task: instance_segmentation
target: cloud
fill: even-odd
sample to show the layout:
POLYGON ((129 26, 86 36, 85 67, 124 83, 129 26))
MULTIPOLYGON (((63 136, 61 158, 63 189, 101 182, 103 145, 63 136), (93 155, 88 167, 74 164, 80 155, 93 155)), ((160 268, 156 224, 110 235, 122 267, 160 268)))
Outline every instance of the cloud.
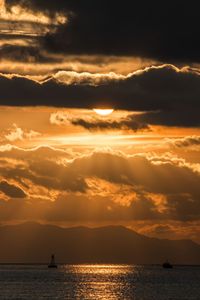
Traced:
POLYGON ((137 156, 128 157, 110 153, 95 153, 90 157, 86 157, 75 160, 72 164, 73 168, 78 174, 82 174, 83 176, 100 178, 118 185, 129 185, 137 194, 136 200, 134 196, 130 206, 132 219, 163 219, 186 220, 198 220, 200 216, 199 187, 199 174, 194 169, 183 160, 171 157, 137 156))
POLYGON ((8 201, 0 201, 0 212, 1 220, 37 220, 49 222, 98 222, 126 220, 127 221, 133 219, 137 212, 144 215, 143 213, 155 215, 157 214, 151 210, 154 208, 153 204, 147 202, 147 204, 142 206, 137 205, 129 208, 121 206, 106 198, 100 197, 89 197, 86 195, 64 194, 54 201, 49 201, 38 198, 39 199, 30 199, 27 201, 21 202, 17 199, 11 199, 8 201), (134 210, 136 207, 136 213, 134 210))
POLYGON ((27 150, 24 150, 15 146, 11 147, 6 147, 2 148, 2 152, 0 152, 0 157, 4 158, 4 162, 8 158, 20 160, 18 164, 10 162, 9 164, 0 164, 0 172, 5 179, 7 180, 11 179, 21 183, 22 185, 29 186, 30 190, 35 186, 40 186, 51 190, 80 192, 84 193, 87 189, 87 184, 84 178, 79 174, 75 172, 70 168, 66 168, 64 164, 65 160, 72 159, 68 152, 51 148, 52 147, 38 147, 27 150), (26 165, 23 163, 26 162, 26 165))
POLYGON ((7 23, 3 33, 13 35, 20 31, 30 36, 36 35, 40 35, 42 39, 36 39, 39 44, 39 48, 45 50, 50 53, 57 53, 67 55, 87 55, 94 56, 99 55, 108 56, 119 56, 138 57, 167 63, 190 64, 199 62, 199 43, 198 8, 197 3, 177 5, 172 0, 164 1, 163 5, 156 2, 147 4, 145 0, 135 3, 127 0, 123 3, 110 0, 109 3, 105 0, 98 1, 94 4, 93 0, 85 0, 83 5, 80 1, 63 1, 51 2, 32 0, 28 1, 18 0, 5 0, 1 10, 1 18, 7 23), (12 26, 12 30, 8 29, 12 26))
POLYGON ((26 193, 19 187, 13 184, 11 184, 4 180, 0 181, 0 191, 1 191, 7 196, 14 198, 26 198, 26 193))
POLYGON ((48 33, 53 33, 61 25, 67 22, 67 14, 62 12, 49 12, 48 9, 42 11, 37 9, 33 10, 27 5, 23 6, 23 1, 10 1, 2 0, 0 3, 0 40, 1 46, 0 53, 1 61, 5 61, 32 62, 42 63, 55 61, 49 56, 41 44, 41 38, 45 36, 48 33))
POLYGON ((32 130, 28 131, 24 131, 19 127, 15 124, 13 124, 13 128, 11 128, 5 136, 5 137, 8 141, 13 142, 19 140, 29 139, 33 139, 41 135, 37 132, 32 130))
POLYGON ((13 126, 14 127, 13 130, 12 130, 6 135, 5 136, 6 139, 13 142, 14 141, 19 140, 23 140, 23 131, 20 127, 19 129, 15 123, 13 126))
POLYGON ((156 224, 151 222, 142 224, 140 222, 139 227, 139 232, 142 234, 152 237, 162 238, 169 239, 189 239, 196 240, 199 244, 199 229, 200 229, 199 225, 199 221, 188 222, 168 221, 165 220, 164 222, 157 222, 156 224))
POLYGON ((95 176, 111 182, 139 186, 144 186, 146 191, 154 193, 189 193, 189 191, 198 195, 199 188, 197 183, 199 179, 199 174, 192 164, 187 163, 185 160, 171 155, 145 155, 135 155, 128 157, 122 153, 114 152, 95 152, 90 156, 85 156, 81 158, 77 158, 69 167, 75 170, 78 174, 82 174, 88 176, 95 176), (176 182, 174 182, 173 178, 177 178, 176 182))
POLYGON ((170 145, 176 148, 183 148, 192 147, 196 147, 200 146, 200 136, 186 136, 186 137, 174 139, 166 139, 166 142, 170 145))
MULTIPOLYGON (((145 220, 198 220, 200 216, 200 204, 199 199, 200 189, 199 185, 200 171, 195 164, 190 164, 183 159, 168 154, 155 156, 151 154, 135 155, 130 156, 117 151, 95 152, 88 154, 79 154, 77 157, 66 159, 66 152, 42 148, 26 151, 15 148, 11 150, 0 153, 0 173, 4 182, 14 182, 29 194, 33 198, 43 199, 44 197, 49 200, 57 201, 59 196, 63 199, 62 202, 56 202, 55 205, 62 203, 63 207, 63 211, 60 211, 60 215, 70 219, 75 218, 74 215, 69 213, 70 210, 64 213, 64 206, 70 204, 74 210, 79 206, 85 208, 82 218, 95 220, 91 215, 95 216, 94 212, 96 207, 96 215, 102 220, 145 220), (69 193, 80 197, 77 206, 73 202, 74 196, 70 199, 69 193), (94 199, 94 203, 87 202, 87 199, 94 199), (91 214, 88 215, 86 208, 91 210, 91 214), (46 150, 53 154, 48 157, 46 150), (103 211, 107 212, 104 217, 103 211)), ((52 210, 52 218, 55 217, 52 210)))
POLYGON ((57 72, 63 72, 63 70, 78 72, 86 72, 92 74, 108 74, 113 71, 117 74, 121 74, 126 75, 139 69, 147 67, 152 65, 156 65, 158 62, 152 60, 144 59, 137 57, 122 57, 99 55, 90 56, 86 55, 68 55, 57 53, 51 53, 42 48, 38 40, 34 37, 29 37, 25 36, 21 37, 17 36, 10 36, 6 35, 0 39, 1 53, 1 59, 0 72, 7 74, 14 74, 38 76, 43 76, 43 77, 56 75, 57 72))
POLYGON ((161 126, 182 127, 198 127, 200 126, 200 122, 198 120, 198 112, 194 111, 193 107, 188 107, 188 111, 186 111, 185 107, 182 108, 180 103, 180 107, 175 111, 172 107, 172 109, 154 112, 148 112, 136 117, 136 121, 138 122, 161 126), (189 117, 188 115, 189 112, 189 117))
POLYGON ((199 43, 198 38, 199 32, 198 21, 198 8, 196 3, 179 5, 170 0, 163 3, 154 2, 148 3, 146 1, 134 2, 126 1, 122 3, 112 0, 108 3, 106 0, 95 2, 87 0, 83 3, 71 1, 47 4, 43 1, 30 1, 29 6, 33 9, 38 9, 42 11, 48 10, 52 12, 59 10, 71 12, 69 24, 60 27, 55 34, 47 35, 45 45, 49 50, 58 52, 82 54, 95 54, 140 56, 154 58, 164 61, 177 61, 181 62, 186 61, 192 62, 199 61, 199 43))
MULTIPOLYGON (((51 106, 64 107, 85 108, 104 107, 108 106, 116 109, 120 109, 138 111, 142 111, 145 113, 136 118, 139 123, 156 125, 196 127, 200 125, 199 117, 200 77, 198 72, 187 69, 178 69, 170 65, 165 65, 158 67, 152 67, 130 74, 123 79, 119 76, 118 80, 112 78, 106 82, 96 86, 89 84, 84 84, 74 83, 69 85, 59 83, 53 78, 47 79, 42 84, 21 76, 0 76, 0 85, 3 97, 0 97, 0 105, 23 106, 51 106)), ((74 71, 72 75, 74 81, 74 71)))
POLYGON ((72 124, 76 126, 80 126, 84 128, 92 131, 97 130, 117 130, 121 129, 122 130, 126 130, 126 129, 135 131, 150 130, 149 126, 147 124, 141 123, 138 122, 134 120, 135 116, 136 115, 131 115, 133 116, 130 116, 125 119, 125 118, 118 121, 95 120, 95 121, 82 118, 78 119, 73 119, 71 122, 72 124))
POLYGON ((66 23, 67 18, 64 14, 55 12, 50 14, 49 12, 48 14, 48 8, 46 11, 34 10, 34 11, 29 7, 26 4, 24 7, 24 1, 11 1, 3 0, 0 9, 0 19, 5 21, 16 22, 20 22, 37 23, 47 25, 60 25, 66 23))
POLYGON ((110 81, 115 82, 113 81, 125 80, 127 77, 124 75, 116 74, 113 72, 111 72, 107 74, 95 74, 87 72, 79 73, 71 71, 58 71, 53 77, 59 82, 68 85, 73 85, 71 84, 80 85, 84 85, 97 86, 101 85, 106 84, 110 81))
MULTIPOLYGON (((37 45, 32 46, 26 45, 13 45, 8 42, 10 41, 6 41, 4 45, 0 48, 0 53, 1 61, 4 60, 12 62, 13 61, 22 62, 33 63, 31 64, 37 63, 41 63, 45 64, 50 63, 57 63, 61 61, 59 59, 55 57, 51 57, 46 53, 40 49, 37 45)), ((13 40, 12 43, 14 43, 13 40)))
POLYGON ((57 113, 51 113, 50 118, 50 123, 56 125, 69 125, 70 123, 70 116, 64 112, 60 111, 55 112, 57 113))
POLYGON ((154 217, 154 219, 134 220, 133 216, 136 215, 135 211, 135 207, 124 207, 112 202, 109 198, 99 197, 89 197, 85 195, 65 194, 59 196, 56 201, 48 201, 40 198, 20 199, 11 199, 7 201, 0 200, 0 217, 2 222, 6 221, 7 222, 30 220, 57 224, 68 226, 74 226, 85 225, 96 226, 108 224, 122 224, 135 230, 142 234, 152 237, 171 239, 192 239, 199 242, 199 235, 200 225, 199 220, 182 222, 177 220, 163 220, 155 219, 155 215, 159 213, 157 213, 154 206, 149 204, 145 205, 141 211, 141 217, 146 209, 148 212, 148 207, 154 217))
POLYGON ((135 120, 135 115, 130 115, 130 114, 125 117, 118 117, 118 119, 110 117, 111 118, 106 118, 95 116, 86 116, 79 118, 66 113, 61 111, 57 111, 59 112, 53 113, 50 116, 50 122, 51 124, 68 126, 67 125, 71 124, 75 126, 80 126, 86 129, 91 131, 100 130, 132 130, 136 132, 136 131, 143 130, 150 130, 149 126, 146 124, 140 123, 136 121, 135 120))
POLYGON ((6 157, 20 159, 24 159, 22 158, 29 159, 34 159, 38 158, 43 159, 43 157, 45 157, 51 160, 53 157, 56 161, 59 157, 65 157, 65 159, 69 159, 69 161, 72 157, 71 156, 72 154, 69 148, 69 151, 64 150, 45 145, 29 148, 21 148, 17 146, 9 144, 5 144, 0 146, 0 157, 6 157))

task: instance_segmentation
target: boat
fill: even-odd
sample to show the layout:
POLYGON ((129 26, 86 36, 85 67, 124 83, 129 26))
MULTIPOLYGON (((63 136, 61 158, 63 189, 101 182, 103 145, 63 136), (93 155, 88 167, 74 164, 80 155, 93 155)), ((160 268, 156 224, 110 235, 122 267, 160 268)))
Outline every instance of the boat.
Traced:
POLYGON ((57 268, 57 264, 55 262, 55 256, 56 255, 52 254, 50 264, 49 263, 48 268, 57 268))
POLYGON ((164 267, 162 268, 170 269, 174 268, 173 267, 172 263, 171 265, 169 261, 165 261, 167 262, 164 262, 162 266, 164 267))

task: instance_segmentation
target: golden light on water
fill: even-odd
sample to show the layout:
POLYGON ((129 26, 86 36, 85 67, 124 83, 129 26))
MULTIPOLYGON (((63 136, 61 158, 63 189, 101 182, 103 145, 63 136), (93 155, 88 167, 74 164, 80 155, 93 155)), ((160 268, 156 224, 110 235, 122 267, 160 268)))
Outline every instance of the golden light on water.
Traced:
POLYGON ((139 266, 129 265, 107 265, 89 264, 87 265, 67 265, 60 268, 60 272, 65 273, 64 278, 67 274, 67 279, 69 275, 82 279, 74 286, 73 293, 73 299, 89 299, 93 300, 104 299, 109 300, 128 299, 132 299, 129 295, 134 296, 132 288, 133 282, 128 280, 129 277, 134 278, 134 285, 137 279, 143 267, 139 266))
POLYGON ((93 111, 97 114, 101 116, 107 116, 113 113, 114 109, 93 109, 93 111))

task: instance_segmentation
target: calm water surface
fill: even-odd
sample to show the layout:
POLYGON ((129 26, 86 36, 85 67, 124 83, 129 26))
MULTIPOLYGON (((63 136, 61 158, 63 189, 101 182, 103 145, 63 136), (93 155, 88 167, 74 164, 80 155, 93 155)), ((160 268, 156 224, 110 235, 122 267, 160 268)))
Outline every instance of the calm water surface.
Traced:
POLYGON ((90 299, 99 300, 97 299, 113 300, 117 299, 152 300, 200 300, 200 267, 176 267, 170 271, 157 266, 112 265, 63 265, 56 269, 48 269, 46 266, 0 265, 0 299, 13 299, 17 300, 30 299, 47 299, 51 300, 62 299, 90 299))

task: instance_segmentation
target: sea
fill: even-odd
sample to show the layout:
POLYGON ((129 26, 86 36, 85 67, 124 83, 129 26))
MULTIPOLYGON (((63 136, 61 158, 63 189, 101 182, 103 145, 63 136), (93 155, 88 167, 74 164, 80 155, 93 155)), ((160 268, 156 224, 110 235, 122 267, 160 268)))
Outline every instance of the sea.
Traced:
POLYGON ((139 300, 200 300, 200 267, 194 266, 176 266, 172 269, 164 269, 160 266, 152 265, 103 265, 96 264, 92 265, 59 265, 57 269, 48 269, 46 265, 0 265, 0 299, 9 300, 16 299, 14 300, 33 299, 37 300, 44 299, 52 300, 61 299, 87 299, 124 300, 128 299, 139 300))

